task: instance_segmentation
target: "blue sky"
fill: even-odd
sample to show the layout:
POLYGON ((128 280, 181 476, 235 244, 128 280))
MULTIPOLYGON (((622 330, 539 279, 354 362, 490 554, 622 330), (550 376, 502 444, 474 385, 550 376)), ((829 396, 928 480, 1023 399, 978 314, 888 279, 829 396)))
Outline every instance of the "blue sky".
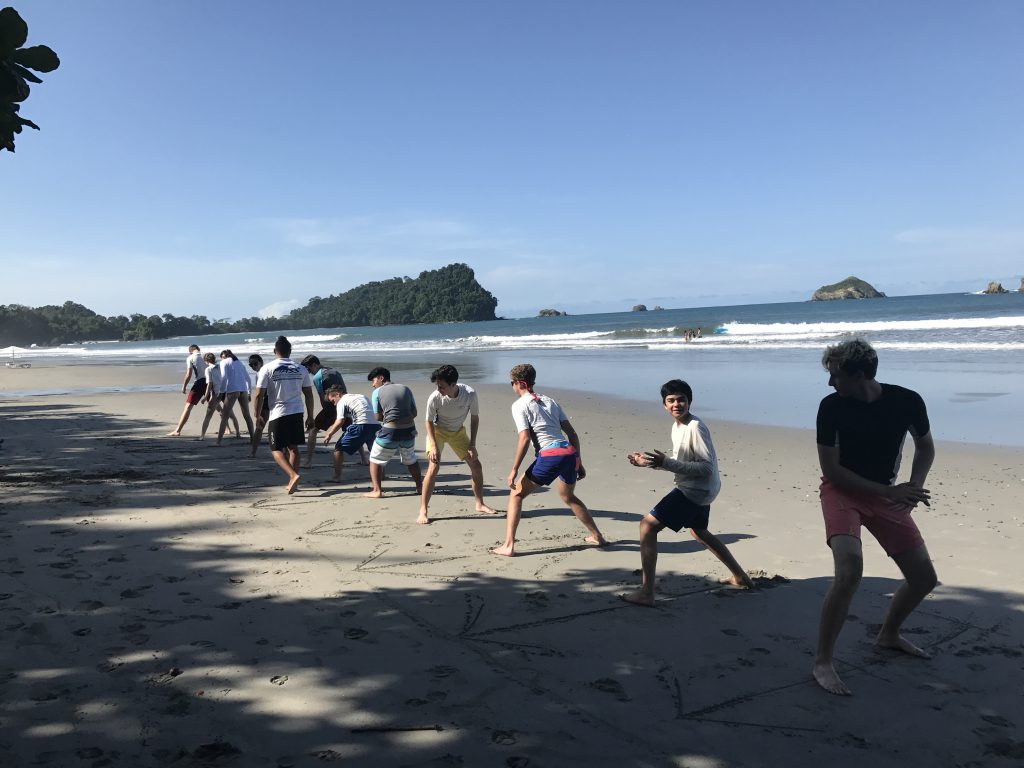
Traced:
POLYGON ((290 4, 260 0, 9 0, 29 24, 29 44, 48 43, 63 62, 34 89, 22 112, 43 128, 20 135, 16 154, 0 154, 0 203, 4 217, 2 303, 37 305, 74 300, 104 314, 142 312, 236 318, 297 305, 372 281, 465 261, 499 301, 498 314, 517 318, 550 306, 575 313, 626 310, 638 303, 671 307, 803 300, 821 285, 855 274, 891 295, 979 290, 991 279, 1017 288, 1024 265, 1024 3, 1008 0, 968 2, 867 0, 687 1, 520 0, 507 2, 297 0, 290 4))

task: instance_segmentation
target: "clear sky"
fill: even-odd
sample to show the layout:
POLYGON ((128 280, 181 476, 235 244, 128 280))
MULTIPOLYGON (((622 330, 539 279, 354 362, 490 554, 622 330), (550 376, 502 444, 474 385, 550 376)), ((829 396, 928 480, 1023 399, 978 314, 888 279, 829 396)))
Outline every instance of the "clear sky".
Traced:
POLYGON ((75 300, 105 315, 136 312, 234 318, 288 308, 369 282, 465 261, 499 301, 498 314, 517 318, 549 306, 575 313, 627 310, 637 303, 677 307, 807 299, 816 288, 854 274, 891 295, 981 290, 990 279, 1016 289, 1024 270, 1024 6, 1019 0, 721 0, 519 0, 505 2, 474 0, 294 0, 9 0, 29 24, 29 44, 50 44, 63 62, 32 94, 21 112, 43 128, 20 135, 16 154, 0 153, 1 303, 37 305, 75 300))

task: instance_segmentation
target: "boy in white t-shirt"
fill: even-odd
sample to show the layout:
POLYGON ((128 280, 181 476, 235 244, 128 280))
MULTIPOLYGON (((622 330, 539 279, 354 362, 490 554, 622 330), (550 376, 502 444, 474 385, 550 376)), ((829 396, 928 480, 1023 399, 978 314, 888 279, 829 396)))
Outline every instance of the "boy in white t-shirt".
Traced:
POLYGON ((275 360, 260 369, 254 391, 253 414, 262 422, 262 408, 264 397, 269 399, 270 410, 267 428, 270 439, 273 459, 289 478, 286 490, 289 495, 295 492, 300 478, 298 471, 300 458, 298 448, 306 442, 306 430, 312 427, 314 418, 313 411, 312 381, 308 371, 290 359, 291 344, 285 336, 279 336, 274 345, 275 360), (303 425, 304 400, 306 417, 303 425))
POLYGON ((361 453, 361 464, 369 465, 369 452, 381 427, 375 416, 370 401, 362 394, 349 394, 344 386, 334 385, 325 389, 325 399, 334 406, 336 413, 336 421, 328 427, 323 442, 325 446, 339 430, 344 430, 336 444, 333 454, 334 473, 331 482, 340 482, 345 454, 361 453))
POLYGON ((479 425, 479 405, 476 391, 466 385, 458 383, 459 372, 453 365, 444 365, 432 372, 430 379, 436 386, 436 391, 432 392, 427 402, 425 423, 428 464, 423 481, 420 511, 416 523, 429 524, 428 507, 440 465, 440 457, 445 445, 449 445, 459 459, 465 461, 470 470, 472 488, 475 499, 475 511, 484 514, 497 514, 484 502, 482 468, 476 447, 476 441, 479 425), (464 424, 468 415, 470 422, 470 429, 468 435, 464 424))
POLYGON ((558 494, 590 534, 584 541, 599 546, 606 546, 607 542, 601 534, 587 508, 574 492, 576 481, 587 476, 580 457, 580 443, 577 433, 560 407, 552 398, 533 392, 537 372, 531 364, 519 364, 510 370, 510 383, 518 399, 512 406, 512 413, 518 433, 518 441, 511 471, 506 479, 510 490, 505 539, 502 545, 491 550, 494 555, 514 556, 516 530, 521 516, 522 500, 539 486, 549 485, 558 478, 558 494), (518 471, 532 441, 537 457, 517 482, 518 471))
POLYGON ((731 571, 731 576, 721 582, 748 589, 755 585, 722 542, 708 530, 710 506, 720 491, 721 484, 716 455, 709 430, 705 424, 690 413, 689 407, 692 401, 692 390, 686 382, 677 379, 667 382, 661 389, 663 407, 673 418, 672 437, 673 451, 670 457, 658 450, 628 454, 627 459, 635 466, 675 472, 675 488, 667 495, 640 521, 640 548, 643 579, 641 589, 621 596, 626 602, 649 607, 653 606, 658 533, 667 526, 677 532, 684 527, 689 528, 691 535, 715 555, 731 571))

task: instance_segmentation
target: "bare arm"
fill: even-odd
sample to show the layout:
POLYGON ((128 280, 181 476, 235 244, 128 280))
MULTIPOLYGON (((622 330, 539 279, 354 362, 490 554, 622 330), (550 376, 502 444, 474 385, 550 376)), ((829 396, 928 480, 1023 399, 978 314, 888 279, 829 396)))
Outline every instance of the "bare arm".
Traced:
POLYGON ((909 482, 914 485, 923 488, 928 474, 935 458, 935 446, 930 432, 922 436, 912 435, 914 442, 915 450, 909 482))
POLYGON ((516 484, 516 480, 521 464, 525 457, 530 443, 530 437, 529 430, 523 430, 518 433, 518 439, 512 467, 507 479, 509 488, 514 488, 516 484))
POLYGON ((428 416, 425 422, 426 439, 428 460, 433 463, 438 463, 439 459, 439 453, 436 445, 435 428, 433 423, 428 416))
POLYGON ((191 364, 188 362, 186 362, 186 369, 185 374, 182 385, 182 394, 185 394, 187 390, 188 384, 191 378, 193 372, 191 364))
POLYGON ((253 400, 252 405, 254 418, 258 423, 262 417, 262 411, 263 401, 265 397, 264 388, 256 387, 253 391, 253 400))
POLYGON ((314 424, 314 411, 313 388, 312 386, 304 386, 302 390, 305 402, 306 416, 306 420, 305 425, 307 430, 313 428, 314 424))
POLYGON ((470 428, 468 454, 471 457, 475 459, 477 456, 476 441, 479 427, 480 419, 479 415, 471 415, 470 420, 470 428))
POLYGON ((581 447, 578 435, 570 422, 567 420, 559 423, 568 440, 577 453, 578 465, 577 475, 578 479, 583 479, 586 475, 586 471, 582 463, 581 447))
MULTIPOLYGON (((887 485, 867 479, 840 465, 838 448, 818 444, 819 462, 823 477, 840 490, 855 494, 881 496, 897 504, 911 508, 923 501, 926 505, 930 497, 928 490, 912 482, 895 485, 887 485)), ((920 453, 916 443, 920 438, 915 438, 915 451, 914 468, 918 468, 920 453)), ((925 476, 934 456, 933 448, 924 471, 925 476)), ((925 464, 923 457, 919 463, 925 464)))

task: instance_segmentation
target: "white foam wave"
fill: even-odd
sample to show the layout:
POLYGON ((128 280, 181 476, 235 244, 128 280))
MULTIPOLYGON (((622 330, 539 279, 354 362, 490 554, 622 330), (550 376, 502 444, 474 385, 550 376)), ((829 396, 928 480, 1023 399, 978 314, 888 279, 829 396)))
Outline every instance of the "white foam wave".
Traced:
POLYGON ((767 324, 732 322, 724 324, 726 333, 730 336, 774 336, 807 335, 825 336, 843 333, 861 333, 895 331, 914 331, 975 329, 1024 328, 1024 315, 992 318, 944 318, 940 319, 848 322, 808 323, 775 323, 767 324))

